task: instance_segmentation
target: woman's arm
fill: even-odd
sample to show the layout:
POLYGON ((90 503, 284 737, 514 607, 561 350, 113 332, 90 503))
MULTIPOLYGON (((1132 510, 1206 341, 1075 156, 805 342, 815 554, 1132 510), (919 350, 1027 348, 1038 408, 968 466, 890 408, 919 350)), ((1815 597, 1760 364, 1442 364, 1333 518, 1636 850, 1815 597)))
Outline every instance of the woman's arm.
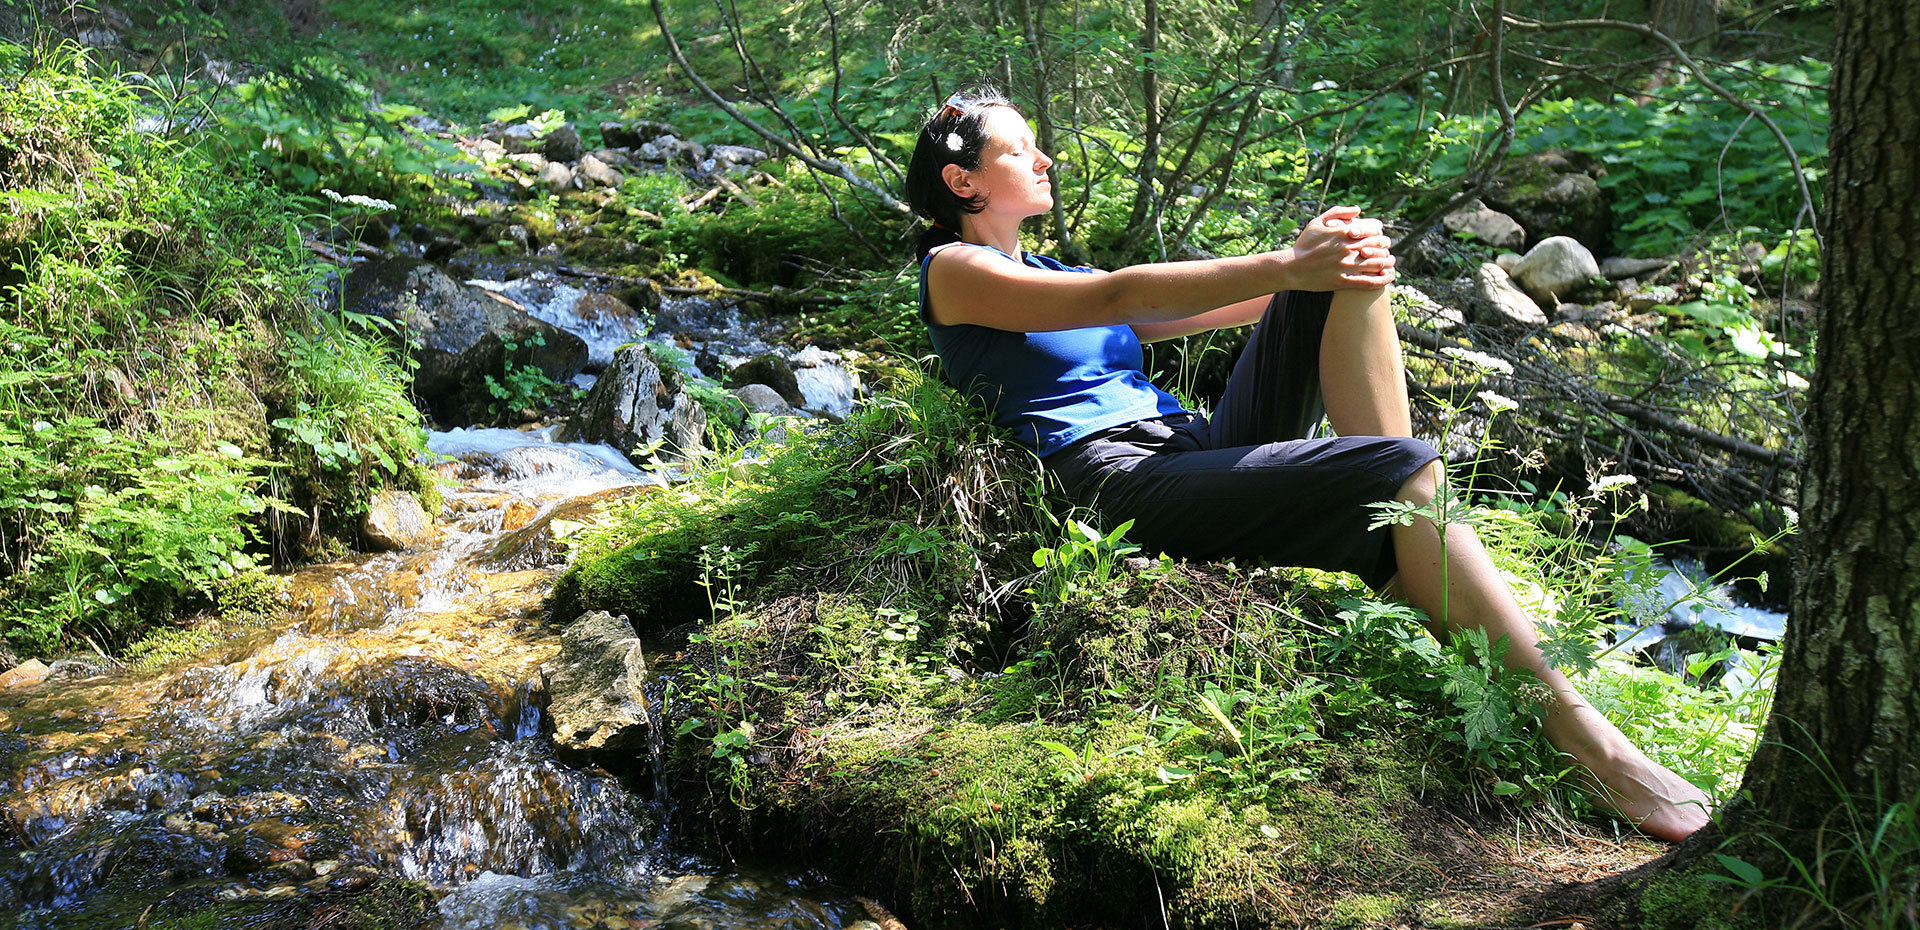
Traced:
POLYGON ((1144 343, 1161 341, 1213 330, 1237 327, 1257 322, 1271 301, 1272 295, 1266 294, 1182 319, 1152 323, 1139 323, 1131 325, 1138 339, 1144 343))
MULTIPOLYGON (((1377 232, 1377 223, 1358 220, 1358 208, 1342 207, 1331 210, 1306 225, 1292 248, 1248 256, 1131 266, 1105 275, 1050 271, 1018 264, 985 250, 950 248, 937 252, 929 267, 927 280, 932 316, 942 324, 970 323, 1011 331, 1039 332, 1118 324, 1154 324, 1245 312, 1234 307, 1281 290, 1322 290, 1382 287, 1393 279, 1392 260, 1377 232)), ((1238 325, 1221 316, 1217 325, 1238 325)), ((1188 331, 1214 327, 1209 323, 1188 331)))

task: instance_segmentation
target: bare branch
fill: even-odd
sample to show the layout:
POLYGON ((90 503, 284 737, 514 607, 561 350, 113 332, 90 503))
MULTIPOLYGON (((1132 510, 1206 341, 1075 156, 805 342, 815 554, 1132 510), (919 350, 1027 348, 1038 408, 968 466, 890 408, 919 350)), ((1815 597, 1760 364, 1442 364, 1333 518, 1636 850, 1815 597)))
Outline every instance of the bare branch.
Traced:
POLYGON ((691 66, 667 23, 659 0, 649 0, 672 60, 698 89, 736 122, 759 135, 781 151, 798 159, 810 168, 839 178, 871 195, 900 215, 910 214, 910 208, 878 184, 857 174, 851 167, 836 159, 814 155, 745 114, 703 80, 691 66))

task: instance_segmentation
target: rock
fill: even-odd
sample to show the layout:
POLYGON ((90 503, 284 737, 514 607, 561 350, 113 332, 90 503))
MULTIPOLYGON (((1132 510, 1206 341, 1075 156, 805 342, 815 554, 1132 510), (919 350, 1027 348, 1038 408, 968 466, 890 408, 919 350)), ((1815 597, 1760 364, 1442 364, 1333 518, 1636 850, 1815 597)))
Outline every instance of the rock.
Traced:
POLYGON ((1550 329, 1554 334, 1570 342, 1591 343, 1599 340, 1599 334, 1590 328, 1583 322, 1575 320, 1566 320, 1554 324, 1550 329))
POLYGON ((496 141, 508 152, 517 153, 533 152, 540 149, 540 137, 535 127, 527 123, 516 123, 488 132, 486 138, 496 141))
POLYGON ((1528 232, 1528 241, 1537 242, 1546 237, 1565 235, 1578 239, 1594 251, 1604 253, 1610 241, 1612 218, 1611 199, 1597 181, 1607 173, 1599 161, 1588 154, 1561 150, 1552 150, 1508 161, 1484 199, 1487 205, 1515 219, 1528 232))
POLYGON ((393 258, 367 262, 355 268, 347 278, 345 308, 399 322, 417 365, 412 390, 429 412, 443 424, 466 425, 489 420, 491 400, 485 378, 501 379, 510 363, 517 368, 534 367, 556 382, 565 382, 581 371, 587 360, 587 347, 581 339, 477 287, 458 283, 429 263, 417 259, 393 258))
POLYGON ((435 538, 431 518, 412 493, 393 489, 385 489, 375 494, 362 521, 362 531, 377 548, 388 551, 400 551, 415 548, 435 538))
POLYGON ((531 152, 508 155, 507 160, 512 163, 520 170, 526 174, 536 177, 542 174, 549 162, 542 154, 531 152))
POLYGON ((29 687, 39 684, 46 679, 49 673, 49 667, 38 659, 29 659, 0 674, 0 690, 10 690, 29 687))
POLYGON ((1480 199, 1474 199, 1466 206, 1447 215, 1442 221, 1449 233, 1467 235, 1481 242, 1503 249, 1517 250, 1524 246, 1527 232, 1512 217, 1489 208, 1480 199))
POLYGON ((1669 259, 1641 259, 1622 257, 1610 257, 1599 262, 1600 273, 1610 280, 1641 277, 1647 274, 1663 270, 1674 263, 1669 259))
POLYGON ((676 367, 660 365, 649 344, 628 344, 615 352, 612 363, 593 386, 577 415, 556 433, 562 441, 605 443, 632 457, 666 458, 689 454, 702 448, 707 420, 706 410, 682 388, 682 374, 676 367))
POLYGON ((1547 320, 1539 305, 1513 284, 1507 273, 1496 264, 1483 262, 1474 275, 1475 290, 1480 299, 1475 305, 1474 321, 1499 325, 1539 326, 1546 324, 1547 320))
POLYGON ((732 368, 725 377, 725 384, 731 387, 758 385, 768 387, 794 409, 806 405, 806 397, 801 391, 793 364, 780 356, 769 353, 756 356, 732 368))
POLYGON ((576 176, 593 185, 610 188, 618 188, 624 181, 622 174, 591 154, 580 158, 575 172, 576 176))
POLYGON ((698 165, 706 158, 706 148, 699 143, 689 140, 682 140, 671 134, 665 135, 637 147, 637 152, 642 158, 675 164, 698 165))
POLYGON ((620 168, 628 167, 631 163, 631 156, 628 149, 600 148, 588 153, 588 157, 594 158, 611 167, 620 168))
POLYGON ((707 149, 708 156, 718 161, 733 165, 748 166, 767 160, 770 156, 764 151, 744 146, 722 144, 712 146, 707 149))
POLYGON ((675 135, 678 131, 668 124, 649 120, 634 120, 626 123, 603 122, 599 125, 604 145, 611 148, 637 148, 660 137, 675 135))
POLYGON ((548 711, 554 727, 553 741, 560 749, 581 752, 645 750, 649 717, 644 691, 645 663, 641 645, 626 617, 616 618, 601 610, 582 616, 564 629, 556 669, 547 681, 551 699, 548 711))
POLYGON ((541 137, 540 152, 551 161, 572 162, 578 161, 586 152, 580 136, 574 125, 570 123, 562 123, 541 137))
POLYGON ((1592 285, 1593 279, 1599 276, 1599 268, 1591 251, 1572 237, 1556 236, 1542 241, 1527 253, 1522 260, 1511 272, 1512 280, 1542 305, 1551 305, 1592 285))
POLYGON ((842 420, 852 412, 853 402, 860 392, 857 380, 841 364, 839 359, 816 346, 809 346, 793 355, 794 373, 803 401, 799 406, 805 411, 834 420, 842 420))
POLYGON ((1523 259, 1523 256, 1516 252, 1502 252, 1495 257, 1494 263, 1510 275, 1523 259))
POLYGON ((1635 293, 1625 299, 1624 304, 1630 313, 1643 313, 1659 305, 1674 305, 1680 302, 1679 292, 1671 286, 1659 285, 1635 293))
POLYGON ((549 161, 541 169, 538 176, 538 183, 551 193, 558 194, 571 189, 575 183, 575 170, 558 161, 549 161))
POLYGON ((1452 303, 1444 303, 1420 289, 1401 281, 1393 286, 1395 309, 1402 311, 1408 320, 1423 328, 1438 332, 1453 329, 1465 323, 1464 314, 1452 303))
POLYGON ((800 413, 784 399, 778 391, 764 383, 749 383, 733 389, 731 393, 740 399, 750 413, 761 413, 777 416, 796 416, 800 413))

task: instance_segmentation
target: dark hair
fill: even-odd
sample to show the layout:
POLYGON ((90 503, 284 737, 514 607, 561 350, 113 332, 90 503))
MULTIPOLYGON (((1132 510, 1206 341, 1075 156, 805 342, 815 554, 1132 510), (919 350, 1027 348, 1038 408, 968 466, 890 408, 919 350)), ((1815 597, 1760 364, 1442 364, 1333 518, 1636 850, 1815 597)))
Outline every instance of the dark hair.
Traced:
POLYGON ((907 200, 914 213, 931 224, 920 232, 915 243, 916 257, 923 259, 935 246, 958 240, 961 214, 978 214, 985 206, 984 196, 964 198, 953 192, 942 176, 942 169, 950 163, 970 172, 978 168, 987 137, 983 124, 989 110, 998 105, 1016 109, 1006 97, 988 86, 954 94, 922 127, 904 179, 907 200))

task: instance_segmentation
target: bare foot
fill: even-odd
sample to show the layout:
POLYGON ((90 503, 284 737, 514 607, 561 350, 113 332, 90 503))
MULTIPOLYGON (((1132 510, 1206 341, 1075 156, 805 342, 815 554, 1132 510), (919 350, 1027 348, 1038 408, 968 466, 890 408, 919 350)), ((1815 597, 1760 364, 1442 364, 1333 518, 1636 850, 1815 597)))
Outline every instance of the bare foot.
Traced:
POLYGON ((1693 784, 1647 757, 1636 748, 1612 758, 1587 764, 1587 786, 1590 793, 1601 806, 1612 809, 1649 836, 1675 842, 1682 840, 1707 824, 1711 813, 1709 798, 1693 784))

